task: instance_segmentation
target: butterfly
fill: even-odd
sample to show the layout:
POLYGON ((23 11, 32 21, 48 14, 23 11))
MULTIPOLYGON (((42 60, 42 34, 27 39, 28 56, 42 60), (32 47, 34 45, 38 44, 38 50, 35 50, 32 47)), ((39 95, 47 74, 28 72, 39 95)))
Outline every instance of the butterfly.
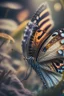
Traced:
POLYGON ((43 87, 48 88, 56 86, 61 80, 62 78, 62 74, 59 73, 62 73, 62 68, 60 67, 63 67, 63 57, 64 59, 63 50, 64 50, 63 47, 64 37, 64 33, 63 29, 58 30, 54 32, 51 32, 52 28, 54 27, 54 23, 52 19, 51 13, 49 7, 47 3, 43 3, 37 10, 36 12, 29 23, 27 25, 24 31, 24 35, 23 37, 22 44, 23 54, 27 61, 30 66, 31 64, 31 66, 36 72, 42 81, 43 85, 43 87))

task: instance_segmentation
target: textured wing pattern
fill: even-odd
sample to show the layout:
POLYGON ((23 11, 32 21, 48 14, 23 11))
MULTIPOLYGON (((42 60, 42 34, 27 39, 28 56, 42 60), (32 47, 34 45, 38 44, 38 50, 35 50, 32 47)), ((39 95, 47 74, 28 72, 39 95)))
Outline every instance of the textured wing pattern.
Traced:
POLYGON ((51 35, 50 32, 53 27, 54 23, 53 25, 53 20, 52 20, 49 8, 47 4, 48 3, 45 3, 41 5, 36 12, 29 23, 27 25, 25 29, 24 36, 22 42, 23 53, 28 62, 31 66, 36 72, 42 81, 45 88, 49 88, 54 86, 58 84, 61 80, 62 78, 62 74, 59 73, 62 73, 63 69, 63 65, 64 53, 63 54, 64 46, 63 48, 64 40, 64 29, 60 30, 58 30, 51 35))
POLYGON ((45 40, 48 36, 50 31, 51 30, 53 26, 53 22, 51 18, 50 11, 46 3, 44 4, 43 4, 40 6, 31 20, 27 25, 27 27, 25 29, 24 37, 22 42, 22 46, 24 51, 22 52, 24 52, 26 56, 31 56, 36 57, 39 49, 41 45, 45 40), (34 55, 33 53, 34 51, 34 55))

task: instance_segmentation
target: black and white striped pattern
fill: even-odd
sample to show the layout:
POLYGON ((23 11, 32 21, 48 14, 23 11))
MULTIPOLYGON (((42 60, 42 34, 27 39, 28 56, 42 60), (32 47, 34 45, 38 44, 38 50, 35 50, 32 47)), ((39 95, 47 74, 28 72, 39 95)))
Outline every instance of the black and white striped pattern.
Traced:
POLYGON ((36 12, 31 21, 35 23, 37 25, 38 25, 39 30, 46 30, 46 32, 48 32, 52 29, 53 25, 54 25, 51 17, 51 13, 48 6, 47 7, 47 3, 45 3, 41 5, 36 12))

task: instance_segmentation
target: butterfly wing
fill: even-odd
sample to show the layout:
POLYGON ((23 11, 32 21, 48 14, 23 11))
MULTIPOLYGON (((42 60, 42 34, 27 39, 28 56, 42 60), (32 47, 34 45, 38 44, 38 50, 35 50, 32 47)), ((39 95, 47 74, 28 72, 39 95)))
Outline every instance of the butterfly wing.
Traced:
POLYGON ((33 57, 28 57, 30 58, 27 58, 28 63, 32 65, 31 66, 36 72, 42 81, 44 89, 45 88, 50 88, 55 86, 61 81, 62 77, 62 75, 58 73, 55 72, 53 68, 52 64, 43 64, 43 66, 39 65, 40 64, 36 62, 33 57), (51 70, 51 68, 52 68, 52 69, 51 70))
POLYGON ((47 3, 45 3, 41 5, 38 9, 35 14, 32 18, 31 20, 27 25, 25 29, 24 35, 22 43, 23 52, 25 57, 33 56, 33 57, 37 58, 38 51, 42 44, 46 39, 49 35, 49 33, 53 26, 53 22, 51 16, 50 11, 48 7, 47 3))
MULTIPOLYGON (((59 81, 60 81, 62 76, 59 74, 54 72, 56 72, 56 71, 54 66, 50 63, 50 66, 47 62, 47 64, 43 63, 43 60, 49 59, 51 58, 47 58, 46 55, 50 53, 48 51, 46 54, 45 50, 46 51, 45 49, 44 52, 41 53, 42 49, 41 51, 41 47, 46 43, 46 40, 48 44, 48 41, 47 41, 50 35, 50 32, 53 26, 53 22, 51 16, 49 8, 47 4, 48 3, 45 3, 40 6, 31 20, 27 25, 27 28, 26 26, 25 31, 22 43, 23 53, 28 62, 36 72, 38 74, 44 85, 45 86, 46 84, 47 88, 52 87, 55 85, 57 85, 59 81), (31 57, 35 58, 36 62, 34 64, 34 61, 31 57), (42 62, 42 66, 40 65, 42 62)), ((50 45, 47 45, 47 49, 48 47, 50 45)), ((52 38, 51 36, 50 40, 52 38)), ((51 51, 53 51, 52 49, 51 51)), ((55 56, 55 53, 54 54, 55 56)))
POLYGON ((64 51, 63 43, 64 45, 64 40, 62 36, 63 32, 64 34, 64 29, 63 28, 59 30, 58 30, 51 35, 47 40, 46 42, 41 48, 39 52, 37 60, 40 64, 46 62, 52 62, 52 63, 55 68, 57 72, 62 73, 64 69, 64 63, 63 62, 64 58, 64 54, 63 56, 64 52, 63 49, 64 51))

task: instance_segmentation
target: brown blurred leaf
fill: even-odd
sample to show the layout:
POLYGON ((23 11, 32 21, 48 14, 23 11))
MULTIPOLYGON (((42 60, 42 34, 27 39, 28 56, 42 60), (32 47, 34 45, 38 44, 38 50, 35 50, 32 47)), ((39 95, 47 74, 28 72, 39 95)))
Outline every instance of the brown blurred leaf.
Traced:
POLYGON ((9 35, 5 33, 0 33, 0 37, 10 40, 14 42, 16 41, 9 35))

